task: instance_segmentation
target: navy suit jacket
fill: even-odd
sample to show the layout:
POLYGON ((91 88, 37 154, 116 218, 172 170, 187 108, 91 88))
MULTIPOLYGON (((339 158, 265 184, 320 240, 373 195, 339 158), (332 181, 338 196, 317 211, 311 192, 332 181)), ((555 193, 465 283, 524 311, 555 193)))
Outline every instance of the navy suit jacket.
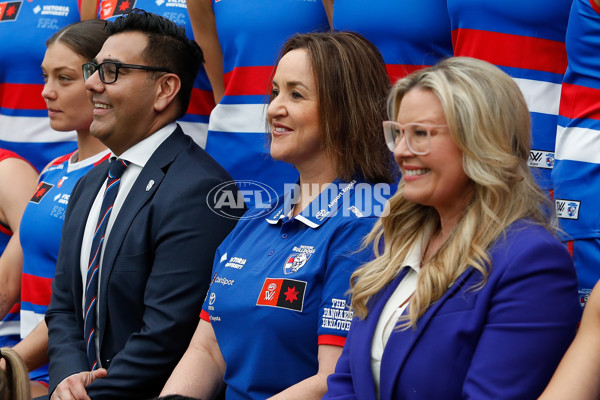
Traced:
MULTIPOLYGON (((207 206, 207 196, 210 190, 223 182, 232 180, 228 173, 178 128, 156 150, 140 173, 117 216, 106 244, 100 279, 99 316, 100 359, 109 376, 97 380, 86 388, 91 399, 144 399, 157 396, 178 361, 187 347, 199 320, 199 314, 210 280, 214 254, 218 246, 235 225, 236 220, 220 217, 207 206)), ((50 304, 45 318, 49 329, 50 394, 66 376, 89 369, 83 336, 82 283, 80 268, 80 252, 86 220, 95 197, 106 178, 108 161, 93 169, 79 181, 70 198, 65 220, 50 304)), ((231 215, 243 215, 244 209, 226 210, 231 215)))
MULTIPOLYGON (((380 392, 382 400, 423 399, 536 399, 542 392, 575 334, 581 311, 578 299, 575 271, 568 253, 563 245, 541 227, 519 220, 508 229, 505 236, 499 238, 491 250, 491 267, 487 283, 481 290, 473 290, 473 286, 481 282, 482 275, 472 268, 463 273, 446 292, 440 300, 434 303, 418 321, 416 330, 393 331, 385 348, 381 363, 380 392)), ((382 310, 404 274, 400 275, 369 303, 369 314, 364 320, 354 319, 345 346, 334 373, 328 378, 328 392, 323 399, 376 399, 371 367, 371 341, 382 310)))

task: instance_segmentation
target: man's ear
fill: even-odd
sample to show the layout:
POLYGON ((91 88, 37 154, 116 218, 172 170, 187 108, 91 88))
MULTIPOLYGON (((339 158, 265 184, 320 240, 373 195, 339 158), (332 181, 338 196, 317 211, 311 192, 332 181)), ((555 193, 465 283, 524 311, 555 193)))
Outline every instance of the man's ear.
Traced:
POLYGON ((155 110, 158 112, 164 111, 170 104, 174 102, 176 95, 178 94, 181 87, 181 82, 179 78, 176 74, 168 73, 158 78, 158 84, 156 90, 155 110))

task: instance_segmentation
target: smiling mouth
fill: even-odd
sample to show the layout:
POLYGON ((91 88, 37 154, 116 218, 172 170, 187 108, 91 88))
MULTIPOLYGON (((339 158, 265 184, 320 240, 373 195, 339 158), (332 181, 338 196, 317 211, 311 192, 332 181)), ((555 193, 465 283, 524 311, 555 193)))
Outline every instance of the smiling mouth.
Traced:
POLYGON ((404 175, 409 176, 416 176, 423 175, 430 171, 430 169, 412 169, 410 170, 406 170, 404 171, 404 175))
POLYGON ((96 108, 107 109, 109 109, 113 107, 105 104, 99 103, 94 103, 94 107, 96 108))

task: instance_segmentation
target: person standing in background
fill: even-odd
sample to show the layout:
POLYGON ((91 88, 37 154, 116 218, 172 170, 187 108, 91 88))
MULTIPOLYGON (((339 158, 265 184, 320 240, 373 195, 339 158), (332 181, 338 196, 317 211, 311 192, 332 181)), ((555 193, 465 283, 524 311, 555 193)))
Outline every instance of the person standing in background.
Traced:
POLYGON ((0 147, 17 153, 26 159, 38 170, 42 170, 52 159, 73 151, 76 147, 75 132, 68 134, 55 132, 51 127, 45 103, 40 95, 43 83, 39 68, 44 55, 46 39, 63 27, 80 20, 79 0, 21 0, 0 3, 0 100, 0 147))
MULTIPOLYGON (((0 260, 13 236, 18 237, 13 241, 18 241, 19 228, 24 209, 35 190, 38 174, 36 170, 25 160, 15 153, 0 148, 0 260)), ((20 327, 19 320, 20 302, 9 302, 0 289, 0 310, 7 308, 5 313, 0 313, 0 347, 11 347, 19 341, 19 333, 20 327)), ((10 279, 0 276, 0 288, 6 287, 13 287, 18 288, 20 284, 19 276, 15 276, 15 279, 10 279)), ((14 263, 20 265, 22 258, 17 254, 14 263)))
POLYGON ((337 30, 346 30, 360 33, 377 46, 384 58, 388 72, 392 83, 414 71, 437 63, 439 60, 453 55, 452 40, 450 29, 450 19, 447 11, 446 0, 401 1, 396 0, 332 0, 322 0, 327 10, 332 10, 332 29, 337 30))
POLYGON ((478 0, 447 0, 447 6, 451 24, 454 55, 472 57, 487 61, 497 66, 513 78, 525 96, 531 116, 532 134, 533 139, 529 162, 537 182, 550 198, 553 196, 551 174, 555 158, 555 144, 557 117, 559 108, 561 84, 567 65, 565 38, 570 9, 573 0, 508 0, 504 1, 478 0))
MULTIPOLYGON (((82 0, 82 9, 91 8, 95 10, 97 18, 105 20, 114 21, 117 17, 128 13, 134 8, 141 9, 164 17, 185 28, 188 38, 194 40, 193 32, 185 1, 179 0, 166 0, 162 1, 148 0, 82 0)), ((210 113, 215 105, 211 86, 203 66, 199 71, 195 82, 187 112, 178 122, 185 132, 195 140, 201 147, 205 148, 210 113)))
MULTIPOLYGON (((210 117, 206 151, 222 165, 243 188, 245 180, 258 181, 268 185, 278 193, 282 195, 284 182, 294 182, 298 177, 298 172, 291 166, 270 157, 266 131, 266 105, 268 98, 270 75, 275 64, 278 51, 290 36, 299 33, 331 30, 323 4, 317 1, 289 0, 266 0, 255 2, 244 0, 188 0, 187 4, 196 40, 205 53, 206 68, 213 90, 217 104, 210 117)), ((248 205, 252 206, 255 199, 247 198, 248 205)))
POLYGON ((562 86, 556 141, 556 162, 552 175, 555 193, 555 204, 561 227, 564 231, 563 238, 567 243, 572 254, 577 271, 581 304, 585 305, 592 289, 600 277, 600 208, 597 203, 600 193, 600 102, 600 57, 600 0, 574 0, 570 15, 566 38, 568 65, 562 86))

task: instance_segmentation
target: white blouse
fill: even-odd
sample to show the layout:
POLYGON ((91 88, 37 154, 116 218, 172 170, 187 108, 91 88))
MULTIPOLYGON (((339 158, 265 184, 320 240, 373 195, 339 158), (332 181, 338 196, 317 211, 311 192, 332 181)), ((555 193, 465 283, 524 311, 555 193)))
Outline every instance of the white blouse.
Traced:
POLYGON ((429 230, 423 233, 421 237, 409 251, 403 263, 401 271, 406 268, 410 269, 395 290, 387 302, 383 309, 374 333, 371 349, 371 367, 375 384, 377 399, 380 399, 380 375, 381 361, 385 347, 390 336, 400 317, 410 302, 408 301, 414 292, 417 285, 423 253, 432 234, 429 230))

